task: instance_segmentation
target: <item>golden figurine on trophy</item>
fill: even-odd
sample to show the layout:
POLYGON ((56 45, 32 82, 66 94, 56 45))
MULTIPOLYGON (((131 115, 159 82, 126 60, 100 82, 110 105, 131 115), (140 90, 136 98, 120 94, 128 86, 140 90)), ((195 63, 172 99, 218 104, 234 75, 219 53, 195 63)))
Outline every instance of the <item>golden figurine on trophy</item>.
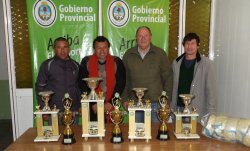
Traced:
POLYGON ((39 105, 36 106, 36 111, 34 112, 36 121, 37 131, 37 136, 34 141, 35 142, 43 142, 58 141, 60 136, 59 132, 58 123, 58 115, 59 109, 56 108, 56 106, 51 110, 48 103, 50 99, 52 94, 54 94, 54 92, 52 91, 43 91, 39 93, 39 94, 44 102, 44 106, 41 110, 39 105), (51 121, 51 125, 49 122, 47 125, 45 124, 44 123, 43 115, 47 115, 50 119, 51 121))
POLYGON ((73 113, 70 109, 72 105, 73 101, 69 96, 69 95, 70 94, 66 93, 62 101, 63 103, 64 109, 65 109, 63 113, 63 122, 66 126, 66 128, 64 130, 63 136, 64 135, 63 139, 62 144, 72 144, 76 142, 76 140, 75 140, 73 131, 70 127, 70 126, 74 121, 74 117, 73 113))
POLYGON ((165 141, 165 140, 169 139, 168 133, 167 122, 169 118, 170 114, 170 109, 168 100, 168 96, 167 96, 165 91, 163 91, 161 96, 159 98, 159 103, 161 107, 158 112, 158 117, 161 122, 162 122, 159 128, 158 132, 157 139, 165 141))
POLYGON ((119 93, 115 93, 114 99, 113 97, 111 101, 111 102, 114 108, 114 110, 110 112, 110 117, 111 121, 115 124, 114 128, 112 132, 112 137, 110 141, 113 143, 122 143, 124 140, 122 136, 122 133, 120 128, 119 125, 122 122, 123 118, 123 112, 119 110, 119 109, 121 105, 121 99, 119 95, 119 93))
POLYGON ((194 98, 194 95, 190 94, 180 94, 179 97, 183 99, 182 100, 185 106, 182 112, 178 111, 174 113, 175 117, 175 133, 174 133, 177 139, 197 139, 201 137, 197 134, 197 124, 198 116, 197 109, 193 107, 191 112, 188 105, 191 103, 192 98, 194 98))

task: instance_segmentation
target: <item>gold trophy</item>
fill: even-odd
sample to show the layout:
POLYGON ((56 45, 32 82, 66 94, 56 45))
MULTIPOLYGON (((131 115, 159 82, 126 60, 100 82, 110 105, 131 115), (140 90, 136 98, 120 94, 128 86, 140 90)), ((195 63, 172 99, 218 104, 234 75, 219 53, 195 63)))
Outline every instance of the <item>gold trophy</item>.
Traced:
POLYGON ((70 129, 70 125, 74 122, 74 117, 73 113, 70 109, 72 105, 73 101, 69 96, 69 95, 70 94, 66 93, 62 101, 63 102, 64 110, 65 108, 63 115, 63 121, 66 126, 66 128, 64 130, 64 137, 62 143, 63 144, 72 144, 76 142, 74 136, 74 134, 71 128, 70 129))
POLYGON ((159 128, 158 132, 157 139, 165 141, 165 140, 169 139, 168 133, 167 122, 169 118, 170 114, 170 108, 168 102, 168 98, 165 91, 163 91, 161 96, 159 98, 159 103, 161 107, 158 112, 158 117, 161 122, 162 122, 159 128))
POLYGON ((129 100, 129 104, 128 108, 129 114, 129 135, 128 137, 132 143, 134 140, 135 139, 145 139, 147 143, 152 137, 151 136, 151 101, 148 99, 145 100, 145 102, 144 104, 142 99, 147 88, 133 88, 132 90, 134 91, 138 99, 137 104, 134 104, 134 100, 129 100), (136 121, 136 112, 143 112, 144 116, 143 119, 144 117, 143 121, 136 121))
POLYGON ((43 108, 41 110, 39 105, 36 106, 36 111, 34 112, 36 121, 37 131, 37 136, 34 141, 35 142, 43 142, 58 141, 60 136, 59 132, 58 123, 58 118, 59 108, 58 110, 54 104, 54 108, 51 110, 48 103, 50 99, 52 94, 54 94, 54 92, 52 91, 42 91, 44 92, 40 92, 39 94, 44 102, 45 104, 43 108), (48 116, 51 120, 51 124, 44 124, 44 120, 43 116, 45 115, 48 116))
POLYGON ((114 108, 115 109, 111 112, 110 113, 110 117, 111 121, 115 124, 115 126, 112 132, 112 137, 110 141, 113 143, 121 143, 125 140, 122 137, 122 133, 120 128, 119 125, 122 122, 123 118, 123 112, 119 110, 119 109, 121 105, 121 101, 120 101, 121 99, 119 95, 119 93, 115 93, 115 97, 114 98, 113 97, 111 101, 114 108))
POLYGON ((174 113, 175 117, 175 133, 174 133, 177 139, 199 139, 200 137, 197 133, 197 121, 199 114, 197 113, 197 109, 193 107, 192 110, 193 111, 190 111, 189 106, 191 102, 192 98, 194 98, 194 95, 190 94, 180 94, 179 97, 182 98, 184 105, 185 105, 183 111, 178 111, 174 113))
POLYGON ((105 135, 104 114, 104 97, 103 92, 99 92, 99 94, 96 93, 95 90, 102 78, 96 77, 92 77, 88 78, 85 78, 83 79, 87 84, 91 91, 89 95, 87 95, 87 93, 82 94, 81 104, 82 118, 82 137, 86 138, 85 139, 85 141, 87 141, 89 137, 99 137, 100 140, 102 140, 105 135), (91 107, 90 104, 92 103, 96 103, 97 105, 97 121, 90 121, 90 111, 91 107))
POLYGON ((95 91, 95 90, 98 85, 100 80, 101 82, 102 78, 96 77, 91 77, 89 78, 84 78, 83 80, 87 82, 88 86, 91 90, 90 94, 88 96, 88 100, 98 100, 99 98, 95 91))

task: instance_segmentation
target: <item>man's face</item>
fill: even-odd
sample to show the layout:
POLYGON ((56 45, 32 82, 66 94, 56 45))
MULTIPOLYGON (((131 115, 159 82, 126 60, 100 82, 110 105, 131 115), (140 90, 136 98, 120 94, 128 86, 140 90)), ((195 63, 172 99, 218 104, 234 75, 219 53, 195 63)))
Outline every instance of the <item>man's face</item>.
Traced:
POLYGON ((136 37, 137 43, 140 49, 143 50, 147 49, 150 45, 151 40, 151 36, 150 33, 147 28, 141 28, 137 33, 136 37))
POLYGON ((55 43, 55 47, 54 49, 55 55, 59 58, 63 60, 68 60, 69 58, 69 54, 70 50, 69 47, 68 42, 64 41, 58 41, 55 43))
POLYGON ((199 47, 197 43, 196 39, 192 39, 191 41, 186 41, 184 45, 184 48, 186 55, 196 55, 197 51, 199 47))
POLYGON ((109 50, 108 43, 106 42, 95 42, 95 52, 99 60, 104 61, 106 60, 106 57, 109 52, 109 50))

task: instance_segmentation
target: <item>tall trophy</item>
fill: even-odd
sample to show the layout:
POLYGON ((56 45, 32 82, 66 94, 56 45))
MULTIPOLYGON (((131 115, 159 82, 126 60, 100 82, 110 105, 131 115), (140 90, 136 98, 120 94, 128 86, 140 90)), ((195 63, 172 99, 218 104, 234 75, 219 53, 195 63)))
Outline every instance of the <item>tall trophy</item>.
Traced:
POLYGON ((174 133, 177 139, 199 139, 200 137, 197 133, 197 124, 198 116, 197 109, 193 107, 192 110, 193 111, 190 111, 189 106, 191 102, 192 98, 194 98, 194 95, 190 94, 181 94, 178 96, 182 99, 184 106, 185 104, 183 111, 178 111, 174 113, 175 117, 175 133, 174 133))
POLYGON ((169 139, 168 133, 167 122, 169 118, 170 114, 170 108, 168 102, 168 98, 165 91, 164 90, 159 98, 159 103, 161 107, 158 112, 158 117, 161 122, 162 122, 159 128, 158 132, 157 139, 161 140, 165 140, 169 139))
POLYGON ((115 124, 114 128, 112 132, 112 137, 110 141, 113 143, 122 143, 124 141, 122 135, 121 128, 120 130, 119 124, 122 122, 123 118, 123 112, 119 110, 119 109, 121 105, 121 99, 119 95, 119 93, 115 93, 115 97, 113 98, 112 98, 111 102, 114 108, 114 110, 110 112, 110 117, 111 121, 115 124))
POLYGON ((129 135, 128 137, 132 143, 134 140, 135 139, 145 139, 147 143, 152 137, 151 136, 151 104, 150 100, 145 100, 145 103, 143 103, 143 99, 142 99, 147 88, 133 88, 133 91, 135 91, 135 93, 138 99, 137 104, 134 104, 135 101, 130 99, 128 108, 129 114, 129 135), (144 121, 142 122, 136 122, 135 116, 137 111, 145 113, 144 114, 144 121))
POLYGON ((64 96, 64 97, 62 101, 63 105, 65 110, 64 110, 62 119, 64 124, 66 125, 66 128, 64 130, 63 136, 64 135, 63 139, 62 144, 72 144, 76 142, 76 140, 75 140, 73 131, 70 126, 74 121, 74 117, 73 113, 70 109, 72 105, 73 101, 69 96, 69 95, 67 92, 64 96))
POLYGON ((52 91, 43 91, 39 93, 39 94, 44 102, 44 106, 41 110, 40 108, 40 105, 36 106, 36 111, 34 112, 36 121, 37 131, 37 136, 34 141, 35 142, 43 142, 58 141, 60 136, 59 132, 58 123, 58 117, 59 109, 56 108, 56 104, 52 110, 49 106, 49 102, 52 94, 54 94, 54 92, 52 91), (43 116, 49 117, 48 118, 46 121, 48 121, 47 124, 45 124, 43 116))
POLYGON ((85 141, 87 141, 89 137, 99 137, 100 140, 102 140, 105 135, 104 116, 104 99, 103 92, 100 92, 98 95, 95 91, 96 87, 98 87, 99 83, 101 80, 101 78, 97 77, 92 77, 88 78, 85 78, 83 79, 87 84, 91 91, 89 95, 85 92, 82 94, 81 104, 82 118, 82 137, 86 138, 85 139, 85 141), (96 103, 97 105, 97 121, 90 121, 90 112, 91 106, 90 108, 91 103, 96 103))

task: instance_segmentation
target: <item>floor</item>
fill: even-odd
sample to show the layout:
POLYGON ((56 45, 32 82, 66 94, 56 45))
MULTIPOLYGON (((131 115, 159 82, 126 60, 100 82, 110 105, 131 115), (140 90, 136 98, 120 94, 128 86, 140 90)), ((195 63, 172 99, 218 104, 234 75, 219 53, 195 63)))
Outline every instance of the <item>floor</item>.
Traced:
POLYGON ((0 122, 0 151, 2 151, 7 148, 7 146, 11 144, 13 141, 12 125, 12 123, 11 119, 1 119, 0 122))

